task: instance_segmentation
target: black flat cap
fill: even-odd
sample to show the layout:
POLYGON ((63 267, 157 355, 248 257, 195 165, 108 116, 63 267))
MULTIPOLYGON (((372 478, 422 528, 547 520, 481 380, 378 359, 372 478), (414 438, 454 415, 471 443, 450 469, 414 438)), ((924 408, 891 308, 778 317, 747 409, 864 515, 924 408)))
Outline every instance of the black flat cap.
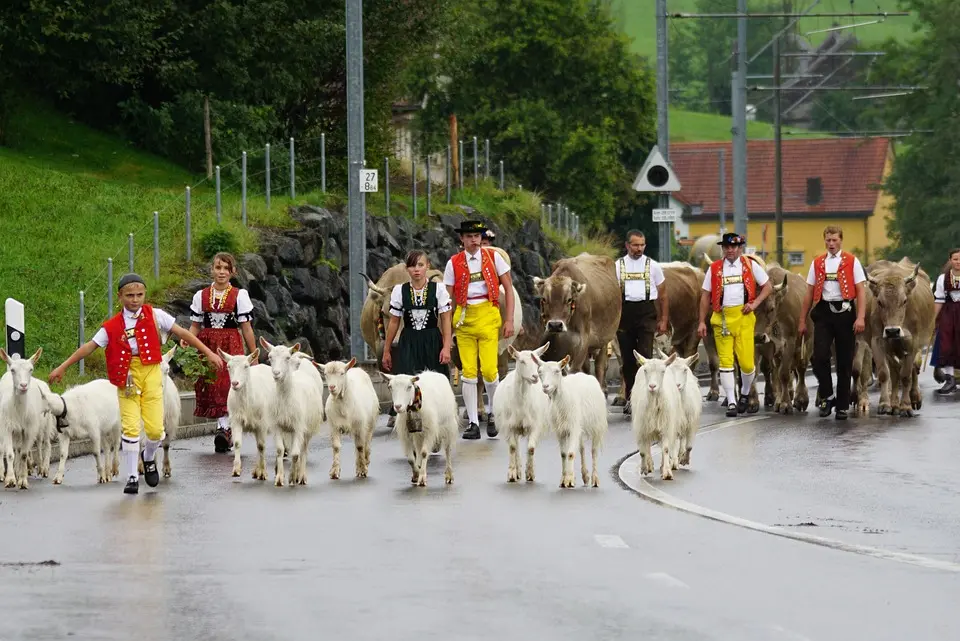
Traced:
POLYGON ((122 290, 125 286, 134 283, 139 283, 145 286, 145 282, 142 277, 138 274, 134 273, 128 273, 121 277, 119 281, 118 287, 118 291, 122 290))

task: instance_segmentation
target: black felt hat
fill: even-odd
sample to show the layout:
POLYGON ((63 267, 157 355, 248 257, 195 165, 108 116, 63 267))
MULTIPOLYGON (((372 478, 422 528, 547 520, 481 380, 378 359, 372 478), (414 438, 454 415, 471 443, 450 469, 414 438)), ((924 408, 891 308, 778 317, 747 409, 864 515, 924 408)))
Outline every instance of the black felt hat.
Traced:
POLYGON ((481 221, 477 221, 463 221, 458 229, 456 230, 458 234, 481 233, 486 232, 489 228, 481 221))
POLYGON ((139 283, 145 286, 145 282, 142 277, 138 274, 134 273, 128 273, 121 277, 117 288, 119 292, 126 286, 133 283, 139 283))
POLYGON ((736 233, 724 233, 721 240, 717 243, 718 245, 741 246, 746 244, 745 238, 736 233))

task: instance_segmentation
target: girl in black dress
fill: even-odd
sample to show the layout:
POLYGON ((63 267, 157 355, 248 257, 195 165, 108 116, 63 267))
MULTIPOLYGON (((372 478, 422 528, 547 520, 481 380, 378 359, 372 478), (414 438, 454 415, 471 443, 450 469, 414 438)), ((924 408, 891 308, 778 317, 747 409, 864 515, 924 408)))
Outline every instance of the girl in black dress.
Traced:
POLYGON ((452 338, 451 322, 452 304, 447 289, 440 283, 427 281, 428 261, 423 251, 413 250, 408 253, 405 261, 410 278, 410 282, 395 286, 392 292, 390 304, 391 319, 386 334, 382 362, 384 371, 399 374, 415 375, 426 370, 438 372, 448 376, 452 338), (397 360, 393 362, 391 349, 402 320, 404 326, 397 345, 397 360))

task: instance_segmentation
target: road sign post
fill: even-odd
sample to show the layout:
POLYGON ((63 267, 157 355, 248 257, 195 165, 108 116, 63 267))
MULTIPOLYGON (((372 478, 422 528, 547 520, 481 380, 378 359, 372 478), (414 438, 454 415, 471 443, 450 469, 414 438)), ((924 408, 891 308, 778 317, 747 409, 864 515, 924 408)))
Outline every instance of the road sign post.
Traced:
POLYGON ((659 194, 659 207, 653 209, 653 222, 660 225, 660 262, 669 262, 671 258, 671 239, 672 223, 676 222, 679 217, 679 211, 669 207, 669 193, 681 191, 681 185, 674 170, 660 151, 658 146, 654 146, 633 182, 633 190, 640 192, 655 193, 659 194))
POLYGON ((26 358, 25 349, 25 326, 24 305, 20 302, 9 297, 5 302, 6 336, 6 352, 10 356, 17 354, 22 358, 26 358))
POLYGON ((360 170, 359 184, 360 184, 360 193, 371 193, 378 192, 378 169, 371 169, 365 168, 360 170))

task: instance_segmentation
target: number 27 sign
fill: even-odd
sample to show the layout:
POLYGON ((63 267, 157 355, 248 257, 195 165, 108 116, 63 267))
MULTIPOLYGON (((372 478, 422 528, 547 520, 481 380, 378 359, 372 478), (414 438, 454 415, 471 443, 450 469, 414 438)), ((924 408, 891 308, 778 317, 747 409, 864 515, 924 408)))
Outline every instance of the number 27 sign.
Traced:
POLYGON ((360 192, 378 192, 378 169, 360 169, 360 192))

